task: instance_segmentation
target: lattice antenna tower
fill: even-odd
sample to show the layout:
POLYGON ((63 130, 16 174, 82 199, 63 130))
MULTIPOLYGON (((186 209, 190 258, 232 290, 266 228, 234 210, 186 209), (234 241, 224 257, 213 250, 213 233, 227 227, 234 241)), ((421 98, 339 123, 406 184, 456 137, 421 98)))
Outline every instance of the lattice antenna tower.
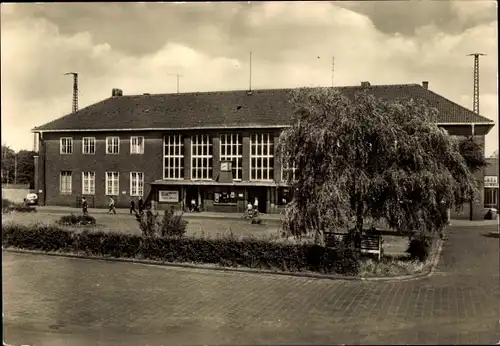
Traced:
POLYGON ((73 92, 72 111, 73 113, 77 111, 78 111, 78 73, 74 72, 68 72, 70 73, 65 73, 65 75, 73 75, 73 92))
POLYGON ((479 114, 479 61, 479 56, 484 56, 487 54, 479 53, 474 53, 466 55, 469 56, 474 56, 474 75, 473 96, 473 109, 474 113, 479 114))

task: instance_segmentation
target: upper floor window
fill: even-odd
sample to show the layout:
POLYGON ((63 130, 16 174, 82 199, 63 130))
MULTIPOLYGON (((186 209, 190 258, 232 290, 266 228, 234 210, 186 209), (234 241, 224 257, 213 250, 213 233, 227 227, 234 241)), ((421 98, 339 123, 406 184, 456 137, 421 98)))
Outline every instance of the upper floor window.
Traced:
POLYGON ((115 137, 106 137, 106 154, 118 154, 119 152, 119 137, 113 136, 115 137))
POLYGON ((255 134, 251 135, 250 146, 250 180, 273 180, 274 176, 274 143, 272 134, 264 133, 266 134, 255 134))
POLYGON ((220 137, 220 160, 227 160, 232 162, 232 171, 234 180, 242 180, 242 143, 241 138, 239 134, 222 134, 220 137))
POLYGON ((184 179, 184 140, 183 136, 179 134, 180 135, 168 135, 164 137, 164 179, 184 179))
POLYGON ((60 193, 63 194, 71 194, 72 192, 72 172, 70 171, 61 171, 60 176, 60 193))
POLYGON ((95 147, 96 139, 93 137, 83 137, 82 142, 82 153, 85 154, 95 154, 95 147))
POLYGON ((208 180, 212 179, 213 150, 211 135, 195 135, 191 137, 191 158, 192 162, 191 171, 191 179, 196 180, 208 180))
POLYGON ((133 154, 143 154, 144 152, 144 137, 140 136, 132 136, 130 142, 131 146, 130 149, 130 153, 133 154))
POLYGON ((283 181, 288 182, 292 181, 292 182, 296 180, 296 170, 295 163, 291 158, 290 156, 286 155, 285 155, 282 160, 281 179, 283 181))
POLYGON ((63 154, 72 154, 73 152, 73 138, 71 137, 62 137, 60 140, 60 153, 63 154))

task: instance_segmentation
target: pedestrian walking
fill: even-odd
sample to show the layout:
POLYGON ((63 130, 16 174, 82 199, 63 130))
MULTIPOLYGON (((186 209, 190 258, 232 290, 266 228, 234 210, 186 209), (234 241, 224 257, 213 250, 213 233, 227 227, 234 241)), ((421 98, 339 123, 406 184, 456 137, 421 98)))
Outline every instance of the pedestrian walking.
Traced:
POLYGON ((142 214, 144 209, 144 203, 142 197, 140 197, 138 202, 138 206, 139 214, 142 214))
POLYGON ((135 209, 135 202, 132 198, 131 200, 130 205, 130 214, 134 213, 132 212, 137 213, 135 209))
POLYGON ((84 215, 88 215, 88 203, 85 197, 83 197, 82 200, 82 211, 84 215))
POLYGON ((109 198, 109 202, 108 206, 109 206, 108 214, 112 214, 110 213, 116 214, 115 206, 115 202, 113 198, 111 197, 109 198))

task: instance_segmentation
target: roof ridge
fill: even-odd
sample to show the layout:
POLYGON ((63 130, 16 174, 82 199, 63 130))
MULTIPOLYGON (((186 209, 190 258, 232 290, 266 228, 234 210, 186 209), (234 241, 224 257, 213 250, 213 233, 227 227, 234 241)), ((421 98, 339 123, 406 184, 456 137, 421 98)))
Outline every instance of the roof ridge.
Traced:
MULTIPOLYGON (((289 91, 303 89, 310 89, 331 88, 335 89, 348 88, 366 88, 365 86, 359 85, 347 85, 345 86, 314 86, 304 87, 274 88, 266 88, 249 90, 245 89, 227 90, 197 91, 185 92, 178 93, 174 92, 168 93, 151 93, 133 94, 120 96, 116 97, 141 97, 154 96, 177 95, 183 95, 206 94, 231 93, 236 93, 240 92, 245 93, 252 92, 272 92, 289 91)), ((400 84, 373 84, 368 87, 390 87, 413 86, 421 86, 416 83, 402 83, 400 84)))
POLYGON ((425 91, 429 92, 436 96, 443 98, 454 105, 455 105, 469 112, 486 120, 486 122, 489 122, 494 123, 494 121, 478 113, 476 113, 472 110, 455 102, 451 100, 446 97, 444 97, 431 90, 427 89, 426 89, 422 87, 425 91))

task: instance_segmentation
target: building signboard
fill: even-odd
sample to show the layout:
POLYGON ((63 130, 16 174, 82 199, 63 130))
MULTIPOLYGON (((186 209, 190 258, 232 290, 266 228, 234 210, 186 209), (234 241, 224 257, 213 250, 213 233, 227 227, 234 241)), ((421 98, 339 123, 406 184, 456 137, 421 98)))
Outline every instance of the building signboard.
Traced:
POLYGON ((179 192, 177 191, 170 191, 160 190, 159 193, 159 202, 166 202, 175 203, 179 201, 179 192))
POLYGON ((498 181, 498 177, 496 176, 485 176, 484 179, 484 187, 493 188, 498 188, 499 186, 498 181))

